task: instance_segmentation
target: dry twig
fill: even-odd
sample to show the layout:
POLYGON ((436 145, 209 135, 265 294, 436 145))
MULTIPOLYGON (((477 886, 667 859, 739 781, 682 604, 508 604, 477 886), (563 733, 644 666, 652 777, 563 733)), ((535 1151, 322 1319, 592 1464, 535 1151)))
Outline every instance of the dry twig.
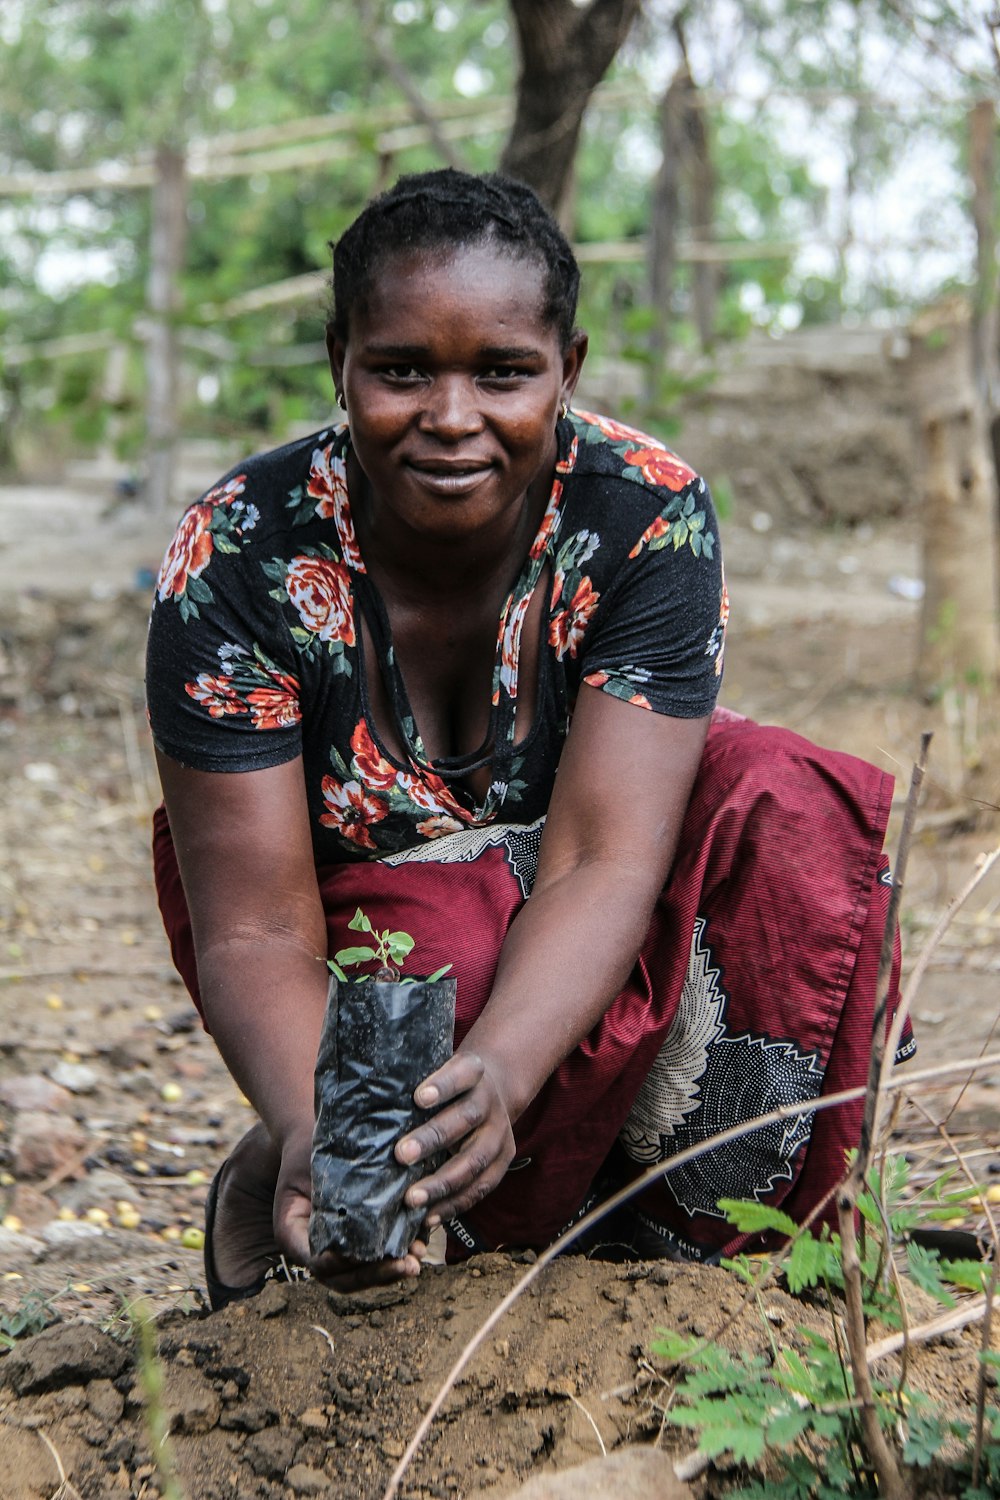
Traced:
POLYGON ((886 1015, 897 919, 910 846, 931 736, 924 732, 917 761, 913 768, 898 849, 892 890, 883 937, 873 1019, 870 1062, 858 1149, 838 1202, 845 1309, 845 1329, 856 1392, 860 1400, 860 1422, 866 1450, 878 1477, 880 1493, 890 1500, 906 1500, 905 1487, 897 1459, 880 1426, 868 1365, 862 1272, 857 1242, 856 1223, 857 1200, 865 1185, 874 1144, 887 1060, 895 1055, 886 1046, 886 1015))

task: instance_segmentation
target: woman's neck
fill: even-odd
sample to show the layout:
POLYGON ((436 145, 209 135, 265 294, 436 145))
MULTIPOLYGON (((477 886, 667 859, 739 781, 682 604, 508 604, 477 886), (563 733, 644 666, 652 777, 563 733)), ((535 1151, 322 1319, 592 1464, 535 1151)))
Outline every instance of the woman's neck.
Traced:
POLYGON ((546 474, 530 486, 519 505, 511 507, 491 528, 470 535, 452 538, 430 537, 408 528, 394 516, 380 524, 380 508, 363 470, 352 455, 348 463, 348 481, 352 520, 366 568, 383 592, 387 587, 394 597, 416 601, 445 600, 451 605, 469 596, 479 596, 490 587, 508 589, 518 577, 541 523, 551 490, 551 474, 546 474))

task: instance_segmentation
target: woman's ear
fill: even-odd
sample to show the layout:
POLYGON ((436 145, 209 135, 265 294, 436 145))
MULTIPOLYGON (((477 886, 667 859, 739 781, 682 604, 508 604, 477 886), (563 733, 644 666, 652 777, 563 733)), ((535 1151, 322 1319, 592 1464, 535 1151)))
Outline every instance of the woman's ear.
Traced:
POLYGON ((332 329, 328 328, 326 332, 326 344, 329 362, 335 390, 338 394, 343 391, 343 380, 346 346, 344 342, 335 335, 332 329))
POLYGON ((572 334, 569 345, 563 357, 563 375, 562 398, 566 403, 570 403, 580 376, 589 345, 588 335, 581 329, 576 329, 572 334))

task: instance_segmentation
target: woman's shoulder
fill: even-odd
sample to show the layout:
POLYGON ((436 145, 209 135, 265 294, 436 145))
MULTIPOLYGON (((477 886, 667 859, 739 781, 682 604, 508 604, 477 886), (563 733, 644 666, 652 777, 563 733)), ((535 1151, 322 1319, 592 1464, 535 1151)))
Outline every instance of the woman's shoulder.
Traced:
POLYGON ((592 475, 620 479, 643 490, 676 493, 704 484, 697 472, 660 439, 630 425, 600 414, 574 408, 570 414, 574 432, 572 473, 581 478, 592 475))
POLYGON ((347 430, 345 425, 335 425, 310 433, 272 449, 260 451, 239 462, 194 501, 188 510, 207 509, 218 513, 214 528, 227 519, 245 534, 254 531, 258 536, 294 527, 315 518, 323 519, 333 515, 336 501, 347 490, 344 463, 347 430))
POLYGON ((605 568, 613 569, 644 554, 688 552, 696 559, 718 560, 717 520, 708 487, 699 474, 662 441, 632 426, 594 413, 572 411, 573 443, 562 466, 564 501, 563 535, 572 539, 586 534, 605 568))

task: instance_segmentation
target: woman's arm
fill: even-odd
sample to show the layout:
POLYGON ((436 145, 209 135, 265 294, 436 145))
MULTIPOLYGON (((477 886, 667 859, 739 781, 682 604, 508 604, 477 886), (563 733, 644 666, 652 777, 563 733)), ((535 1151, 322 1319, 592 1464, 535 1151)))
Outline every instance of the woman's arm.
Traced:
MULTIPOLYGON (((200 773, 158 754, 158 765, 176 853, 191 917, 202 1000, 209 1029, 230 1072, 258 1113, 283 1160, 275 1196, 274 1233, 284 1254, 335 1284, 344 1267, 334 1256, 311 1260, 308 1241, 311 1188, 310 1164, 314 1113, 314 1072, 328 989, 326 922, 316 879, 301 758, 260 772, 200 773)), ((419 1269, 412 1257, 385 1263, 375 1280, 419 1269)))
POLYGON ((429 1225, 472 1206, 499 1183, 514 1153, 512 1125, 565 1056, 587 1036, 624 985, 646 937, 653 908, 669 872, 706 737, 708 718, 688 720, 661 716, 584 685, 561 761, 543 836, 535 886, 504 942, 491 998, 453 1059, 417 1089, 416 1102, 422 1106, 448 1105, 396 1147, 401 1161, 417 1161, 444 1147, 455 1153, 440 1171, 411 1188, 407 1197, 414 1206, 430 1205, 429 1225))

